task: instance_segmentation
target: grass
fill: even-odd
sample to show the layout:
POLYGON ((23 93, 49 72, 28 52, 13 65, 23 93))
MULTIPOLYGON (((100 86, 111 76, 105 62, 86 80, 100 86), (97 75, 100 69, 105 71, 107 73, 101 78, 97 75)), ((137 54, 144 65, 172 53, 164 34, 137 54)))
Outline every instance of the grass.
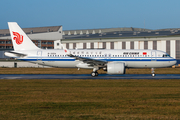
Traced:
MULTIPOLYGON (((42 80, 44 79, 32 80, 20 80, 0 80, 0 119, 12 120, 21 119, 25 119, 29 120, 36 119, 43 119, 54 120, 58 119, 67 120, 82 120, 87 119, 108 120, 121 119, 125 120, 130 119, 130 120, 149 119, 147 120, 156 119, 167 119, 165 120, 174 119, 180 119, 180 81, 176 79, 176 80, 117 80, 77 80, 79 79, 69 80, 70 79, 62 80, 55 79, 51 80, 50 79, 42 80)), ((0 68, 0 74, 90 74, 92 70, 81 69, 78 71, 77 69, 61 68, 0 68)), ((160 68, 155 70, 157 74, 180 74, 180 68, 160 68)), ((148 69, 127 69, 126 74, 150 74, 152 70, 148 69)), ((107 72, 101 70, 99 73, 103 74, 107 72)))
MULTIPOLYGON (((92 71, 92 69, 83 69, 77 70, 77 68, 0 68, 0 74, 90 74, 92 71)), ((156 70, 155 68, 155 73, 158 74, 179 74, 180 72, 180 68, 157 68, 156 70)), ((126 74, 151 74, 151 69, 147 69, 149 68, 145 69, 126 69, 126 74)), ((105 74, 106 72, 102 70, 98 70, 99 74, 105 74)))
POLYGON ((26 120, 35 119, 72 119, 76 120, 83 119, 106 119, 110 120, 119 119, 132 119, 130 120, 139 119, 180 119, 180 80, 0 80, 0 119, 12 120, 13 119, 28 119, 26 120))

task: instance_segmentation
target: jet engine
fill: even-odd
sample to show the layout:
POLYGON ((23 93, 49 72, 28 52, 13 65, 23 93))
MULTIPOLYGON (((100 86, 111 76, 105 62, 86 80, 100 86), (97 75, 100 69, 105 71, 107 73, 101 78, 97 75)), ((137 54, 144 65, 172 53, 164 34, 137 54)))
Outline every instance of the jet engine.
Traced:
POLYGON ((125 74, 125 63, 121 62, 109 62, 111 63, 107 63, 107 74, 125 74))

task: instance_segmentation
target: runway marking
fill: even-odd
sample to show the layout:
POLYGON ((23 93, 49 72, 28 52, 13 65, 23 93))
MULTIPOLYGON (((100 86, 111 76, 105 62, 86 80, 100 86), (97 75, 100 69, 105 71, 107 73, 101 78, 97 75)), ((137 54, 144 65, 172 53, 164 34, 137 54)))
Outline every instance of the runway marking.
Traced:
POLYGON ((3 79, 21 79, 21 77, 3 77, 5 78, 0 78, 3 79))

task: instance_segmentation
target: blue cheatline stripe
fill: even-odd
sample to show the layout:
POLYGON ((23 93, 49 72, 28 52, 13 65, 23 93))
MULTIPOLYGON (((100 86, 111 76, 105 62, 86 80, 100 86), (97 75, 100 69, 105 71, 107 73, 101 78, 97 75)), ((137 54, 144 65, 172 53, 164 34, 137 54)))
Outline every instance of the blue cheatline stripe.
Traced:
MULTIPOLYGON (((99 60, 108 61, 106 62, 111 61, 174 61, 177 59, 94 59, 97 60, 99 60)), ((75 61, 75 59, 34 59, 31 58, 27 59, 20 59, 18 60, 29 61, 40 61, 38 60, 45 61, 75 61)))
POLYGON ((40 61, 38 60, 45 61, 75 61, 75 59, 20 59, 18 60, 29 61, 40 61))
MULTIPOLYGON (((163 57, 114 57, 110 57, 110 59, 156 59, 163 58, 163 57)), ((51 59, 72 59, 72 57, 40 57, 43 59, 48 59, 46 58, 51 59)), ((87 58, 94 59, 98 58, 99 59, 109 59, 109 57, 81 57, 83 58, 87 58)), ((35 56, 31 57, 33 56, 27 58, 32 58, 35 59, 33 58, 37 59, 37 56, 35 56)), ((168 57, 164 57, 164 58, 166 58, 168 57)), ((170 58, 174 59, 171 57, 170 57, 170 58)))

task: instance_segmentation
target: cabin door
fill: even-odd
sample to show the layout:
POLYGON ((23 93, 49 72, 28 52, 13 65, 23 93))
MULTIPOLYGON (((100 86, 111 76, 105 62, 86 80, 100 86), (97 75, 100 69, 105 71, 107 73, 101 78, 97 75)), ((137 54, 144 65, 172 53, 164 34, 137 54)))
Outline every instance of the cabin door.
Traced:
POLYGON ((157 52, 153 51, 151 53, 151 61, 156 61, 156 53, 157 52))
POLYGON ((37 60, 42 60, 42 51, 37 51, 37 60))

